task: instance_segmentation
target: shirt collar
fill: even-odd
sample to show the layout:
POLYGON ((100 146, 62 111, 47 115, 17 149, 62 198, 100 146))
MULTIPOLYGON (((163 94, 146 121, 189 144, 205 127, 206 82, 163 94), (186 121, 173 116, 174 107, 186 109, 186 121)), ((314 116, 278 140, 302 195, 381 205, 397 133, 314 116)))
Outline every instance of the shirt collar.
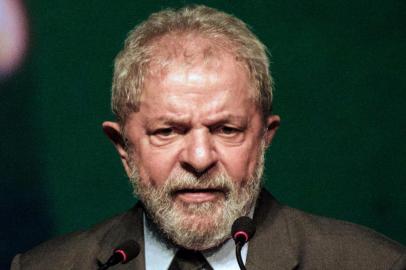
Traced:
MULTIPOLYGON (((152 227, 147 220, 144 212, 143 218, 145 251, 145 260, 146 270, 157 270, 168 269, 169 266, 177 250, 177 248, 168 244, 158 233, 154 232, 152 227)), ((240 270, 235 255, 235 245, 232 239, 229 240, 218 248, 207 252, 203 252, 203 254, 214 270, 240 270)), ((242 249, 241 253, 244 264, 246 261, 248 250, 248 242, 242 249)), ((252 219, 254 208, 252 208, 249 215, 252 219)))

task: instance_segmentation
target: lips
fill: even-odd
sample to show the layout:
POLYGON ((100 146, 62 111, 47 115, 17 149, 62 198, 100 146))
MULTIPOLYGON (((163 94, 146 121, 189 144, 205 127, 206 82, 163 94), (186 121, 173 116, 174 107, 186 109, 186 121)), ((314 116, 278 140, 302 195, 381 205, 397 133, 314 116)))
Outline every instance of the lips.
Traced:
POLYGON ((225 190, 218 188, 186 188, 184 189, 180 189, 173 192, 172 195, 175 200, 181 200, 182 202, 189 203, 200 203, 212 201, 216 201, 225 197, 226 193, 225 190))

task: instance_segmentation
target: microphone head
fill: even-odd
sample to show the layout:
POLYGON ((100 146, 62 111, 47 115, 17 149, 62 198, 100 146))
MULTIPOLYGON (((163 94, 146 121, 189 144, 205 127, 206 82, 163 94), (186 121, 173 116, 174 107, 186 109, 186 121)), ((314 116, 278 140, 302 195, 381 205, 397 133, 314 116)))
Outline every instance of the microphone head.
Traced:
POLYGON ((250 218, 246 216, 242 216, 235 220, 232 226, 231 233, 232 238, 234 239, 236 243, 241 243, 243 244, 247 242, 252 238, 255 233, 256 228, 251 218, 250 218))
POLYGON ((130 261, 136 257, 139 253, 140 251, 140 247, 138 243, 134 240, 127 240, 120 245, 114 250, 114 254, 117 254, 121 256, 122 258, 121 262, 124 264, 130 261))

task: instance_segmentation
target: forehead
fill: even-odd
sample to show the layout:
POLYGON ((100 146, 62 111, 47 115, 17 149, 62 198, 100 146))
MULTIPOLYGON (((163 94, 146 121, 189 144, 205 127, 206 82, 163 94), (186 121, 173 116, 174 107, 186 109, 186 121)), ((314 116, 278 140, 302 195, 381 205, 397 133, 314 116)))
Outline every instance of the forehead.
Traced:
POLYGON ((238 57, 236 46, 231 43, 225 36, 217 35, 213 37, 210 37, 206 34, 191 32, 175 32, 166 34, 151 41, 150 48, 150 55, 152 56, 148 66, 146 77, 153 75, 165 75, 168 68, 171 64, 186 66, 204 66, 210 68, 218 67, 224 57, 231 58, 235 60, 233 64, 241 67, 249 75, 247 64, 238 57))
POLYGON ((186 40, 191 43, 188 45, 181 44, 186 47, 186 52, 182 52, 179 48, 170 53, 165 53, 168 57, 162 62, 156 61, 151 63, 150 70, 144 81, 144 85, 140 100, 140 110, 153 115, 164 113, 173 113, 177 114, 186 113, 197 116, 197 115, 217 113, 221 112, 242 115, 248 114, 257 107, 254 103, 253 92, 249 78, 248 73, 242 64, 236 60, 234 55, 225 50, 218 50, 213 54, 204 54, 208 50, 207 44, 203 44, 198 40, 186 40))
MULTIPOLYGON (((223 95, 227 92, 232 91, 236 94, 250 96, 253 92, 247 72, 243 65, 237 61, 233 55, 225 51, 219 51, 214 55, 207 56, 201 55, 183 55, 176 58, 172 58, 151 64, 149 73, 145 77, 143 90, 141 96, 141 100, 146 97, 150 96, 154 93, 158 95, 165 95, 192 94, 195 92, 207 93, 219 95, 223 95)), ((203 52, 201 48, 197 49, 192 50, 203 52)))

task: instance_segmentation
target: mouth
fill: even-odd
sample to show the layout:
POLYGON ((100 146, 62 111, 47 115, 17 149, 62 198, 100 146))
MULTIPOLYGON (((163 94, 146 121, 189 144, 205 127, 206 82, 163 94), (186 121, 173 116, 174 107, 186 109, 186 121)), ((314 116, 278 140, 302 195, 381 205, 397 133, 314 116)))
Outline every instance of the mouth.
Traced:
POLYGON ((213 202, 226 197, 226 191, 222 189, 216 188, 186 188, 184 189, 180 189, 173 192, 172 195, 175 200, 179 200, 185 203, 196 203, 213 202))

